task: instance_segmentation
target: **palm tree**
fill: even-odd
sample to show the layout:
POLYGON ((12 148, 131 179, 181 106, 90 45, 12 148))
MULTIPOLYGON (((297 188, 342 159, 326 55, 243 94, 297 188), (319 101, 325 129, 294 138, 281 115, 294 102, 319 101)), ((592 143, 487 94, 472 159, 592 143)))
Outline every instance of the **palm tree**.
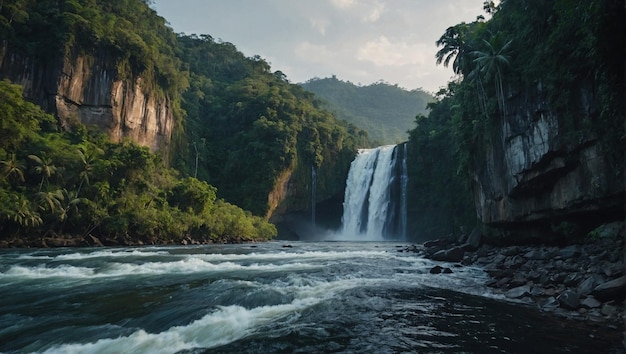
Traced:
POLYGON ((36 195, 36 199, 39 201, 41 210, 49 210, 50 213, 53 214, 62 208, 61 202, 65 199, 65 197, 62 190, 59 190, 39 192, 36 195))
POLYGON ((8 160, 0 161, 0 165, 2 166, 2 173, 7 180, 13 179, 24 183, 24 175, 23 171, 25 168, 24 164, 17 160, 16 155, 13 153, 11 153, 8 160))
POLYGON ((44 180, 46 180, 50 177, 57 172, 57 167, 53 165, 51 160, 42 150, 41 157, 34 155, 29 155, 27 156, 37 164, 34 169, 36 174, 41 174, 42 176, 38 192, 41 192, 44 180))
POLYGON ((490 40, 491 41, 483 40, 486 49, 483 51, 473 51, 471 54, 475 57, 474 61, 482 77, 489 81, 493 77, 494 79, 496 95, 499 108, 503 115, 506 113, 502 80, 502 72, 505 66, 509 64, 510 55, 508 54, 512 41, 510 40, 500 47, 497 46, 498 39, 493 35, 490 40))
POLYGON ((442 63, 447 68, 452 60, 452 67, 455 74, 460 74, 464 68, 465 64, 465 57, 469 49, 465 42, 468 29, 467 24, 463 23, 448 27, 444 33, 436 42, 437 47, 442 47, 436 54, 436 62, 438 65, 442 63))
POLYGON ((35 211, 31 207, 31 203, 27 199, 23 198, 19 198, 15 203, 16 208, 11 218, 21 226, 24 227, 35 227, 41 225, 43 221, 40 215, 35 211))
POLYGON ((93 173, 94 163, 96 159, 95 154, 86 152, 80 149, 76 150, 81 162, 81 167, 78 175, 80 182, 76 194, 78 196, 81 190, 84 183, 90 184, 90 177, 93 173))
POLYGON ((78 205, 86 200, 78 197, 78 192, 74 191, 68 191, 65 189, 61 190, 63 197, 61 201, 59 211, 59 218, 62 222, 61 227, 60 225, 59 233, 62 233, 63 228, 66 222, 70 215, 78 212, 78 205))
POLYGON ((63 198, 61 201, 61 207, 59 215, 59 219, 64 220, 69 216, 70 212, 74 212, 74 213, 78 211, 78 204, 82 203, 86 199, 78 197, 78 192, 72 191, 67 191, 67 189, 62 189, 61 192, 63 194, 63 198))

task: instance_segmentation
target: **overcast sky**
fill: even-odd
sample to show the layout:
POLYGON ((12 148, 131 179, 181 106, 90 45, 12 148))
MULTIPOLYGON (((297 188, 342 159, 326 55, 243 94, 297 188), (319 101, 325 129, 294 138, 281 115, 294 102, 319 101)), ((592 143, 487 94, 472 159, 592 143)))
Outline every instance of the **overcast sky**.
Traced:
POLYGON ((247 56, 259 55, 270 63, 273 71, 279 70, 286 74, 290 82, 303 82, 314 77, 324 78, 335 74, 339 79, 357 84, 366 85, 382 80, 409 89, 421 88, 434 93, 452 77, 452 69, 435 65, 436 41, 450 25, 475 20, 477 16, 483 14, 482 7, 484 0, 154 0, 152 6, 169 24, 176 33, 197 34, 208 34, 217 39, 232 43, 247 56))

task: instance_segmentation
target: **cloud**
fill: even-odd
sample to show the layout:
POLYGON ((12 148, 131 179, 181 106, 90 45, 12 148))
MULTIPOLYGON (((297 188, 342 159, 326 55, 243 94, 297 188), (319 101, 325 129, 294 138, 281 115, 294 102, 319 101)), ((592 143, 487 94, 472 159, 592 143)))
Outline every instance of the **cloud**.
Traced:
POLYGON ((394 42, 390 41, 386 36, 380 36, 378 39, 366 42, 358 51, 357 55, 357 59, 361 61, 368 61, 380 67, 387 66, 398 67, 408 65, 420 65, 425 63, 427 55, 431 52, 425 44, 417 43, 407 43, 402 41, 394 42))
POLYGON ((448 27, 464 21, 473 21, 482 11, 483 0, 450 0, 444 1, 410 0, 239 0, 217 1, 194 0, 153 0, 154 5, 160 15, 166 18, 176 32, 208 34, 232 43, 247 56, 259 55, 270 62, 273 70, 282 70, 292 82, 302 82, 314 77, 323 77, 336 74, 339 79, 368 84, 381 79, 408 88, 423 87, 432 91, 445 84, 453 74, 451 69, 435 65, 436 41, 448 27))
POLYGON ((326 34, 326 30, 329 26, 330 25, 330 21, 328 19, 324 18, 313 18, 313 17, 309 19, 309 21, 312 27, 321 34, 324 35, 326 34))
POLYGON ((357 3, 357 0, 330 0, 330 3, 337 8, 341 9, 345 9, 349 8, 353 6, 357 3))
POLYGON ((370 22, 374 22, 378 21, 385 11, 386 7, 384 3, 375 2, 371 4, 370 4, 369 8, 365 10, 367 11, 366 15, 362 17, 362 21, 366 23, 370 22))
POLYGON ((380 0, 329 0, 332 6, 342 11, 347 15, 356 18, 363 23, 370 23, 378 21, 385 11, 386 7, 385 3, 380 0))
POLYGON ((313 63, 327 63, 333 61, 335 56, 333 52, 326 47, 322 45, 318 45, 310 43, 305 41, 297 45, 295 49, 295 53, 297 57, 308 62, 313 63))

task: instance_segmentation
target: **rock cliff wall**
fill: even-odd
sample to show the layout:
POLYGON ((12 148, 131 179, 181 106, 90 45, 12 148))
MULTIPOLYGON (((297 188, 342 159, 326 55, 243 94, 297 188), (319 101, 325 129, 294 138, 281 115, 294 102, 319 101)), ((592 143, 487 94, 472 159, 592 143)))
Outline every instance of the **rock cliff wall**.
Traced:
MULTIPOLYGON (((521 94, 509 100, 506 115, 500 119, 492 144, 486 148, 483 154, 477 157, 473 174, 473 192, 478 216, 483 223, 501 228, 527 226, 531 229, 554 228, 555 222, 566 222, 588 227, 603 221, 624 218, 624 161, 615 158, 614 150, 620 148, 607 146, 598 134, 590 131, 581 131, 579 123, 577 136, 572 139, 572 128, 564 125, 562 117, 549 109, 542 98, 542 93, 539 89, 532 94, 521 94)), ((581 88, 579 96, 582 103, 578 123, 590 118, 594 113, 593 95, 591 90, 581 88)))
POLYGON ((117 70, 116 59, 104 50, 86 54, 71 51, 67 55, 43 60, 26 57, 4 46, 0 53, 0 78, 7 78, 14 82, 24 86, 24 94, 30 100, 40 105, 49 112, 57 114, 62 124, 69 124, 73 121, 78 120, 87 125, 95 125, 107 133, 112 140, 117 142, 128 137, 140 144, 148 147, 154 152, 167 153, 167 148, 171 140, 174 120, 169 98, 146 89, 143 84, 144 78, 138 76, 121 79, 117 70))

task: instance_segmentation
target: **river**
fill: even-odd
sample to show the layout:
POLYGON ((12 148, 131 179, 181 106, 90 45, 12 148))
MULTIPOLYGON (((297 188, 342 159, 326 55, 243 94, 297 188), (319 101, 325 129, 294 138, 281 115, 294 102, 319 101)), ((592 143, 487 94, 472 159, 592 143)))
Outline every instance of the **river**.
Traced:
POLYGON ((425 352, 505 352, 510 353, 611 352, 611 345, 598 333, 582 324, 563 322, 539 313, 536 309, 506 302, 491 295, 483 284, 487 278, 482 269, 442 264, 452 269, 452 274, 429 274, 435 263, 411 253, 399 252, 406 245, 392 242, 269 242, 258 244, 166 247, 14 250, 0 250, 0 352, 93 353, 312 353, 339 352, 372 353, 425 352))

